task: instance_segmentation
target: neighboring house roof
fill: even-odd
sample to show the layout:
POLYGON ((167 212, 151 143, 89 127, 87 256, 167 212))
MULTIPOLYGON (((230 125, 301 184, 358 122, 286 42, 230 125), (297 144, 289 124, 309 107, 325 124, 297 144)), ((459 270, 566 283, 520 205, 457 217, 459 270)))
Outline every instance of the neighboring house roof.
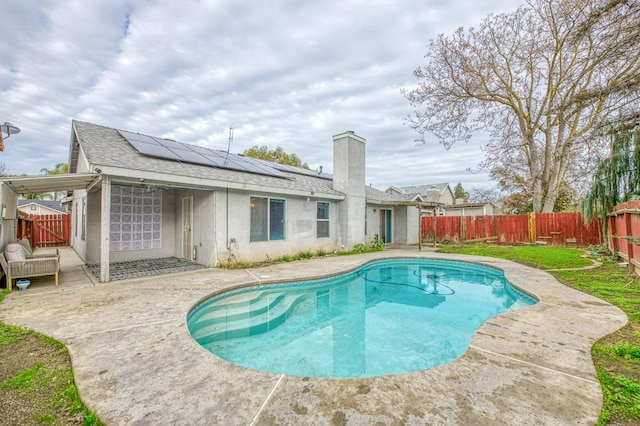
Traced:
POLYGON ((435 187, 439 191, 440 195, 444 194, 444 193, 449 186, 449 183, 436 183, 434 184, 404 186, 399 187, 395 186, 390 186, 386 191, 392 191, 400 193, 408 194, 413 193, 418 193, 424 195, 426 195, 428 191, 435 187))
POLYGON ((469 203, 459 204, 445 205, 444 208, 447 209, 453 209, 472 208, 481 207, 489 205, 493 207, 494 207, 492 203, 488 202, 482 202, 478 203, 469 203))
MULTIPOLYGON (((315 174, 309 170, 288 166, 279 168, 286 176, 285 178, 171 160, 144 155, 139 152, 115 129, 90 123, 73 120, 72 124, 73 132, 72 145, 77 141, 90 165, 95 169, 101 167, 108 167, 122 170, 123 176, 127 174, 125 170, 143 171, 162 174, 164 180, 170 180, 170 175, 189 177, 202 180, 203 186, 217 186, 232 182, 241 186, 263 187, 274 190, 290 190, 312 194, 318 197, 325 196, 342 196, 345 195, 333 189, 331 175, 325 173, 315 174)), ((73 145, 70 160, 70 173, 77 171, 79 150, 73 145)), ((275 163, 254 159, 276 167, 275 163)), ((238 154, 228 154, 233 157, 238 154)))
POLYGON ((402 204, 410 204, 423 203, 424 201, 423 197, 418 193, 410 194, 400 194, 390 193, 376 189, 370 186, 366 186, 366 201, 373 204, 389 204, 393 205, 402 204))
POLYGON ((36 200, 18 199, 18 207, 29 206, 27 205, 35 204, 54 210, 58 211, 62 213, 66 213, 66 210, 61 206, 59 201, 53 200, 36 200))

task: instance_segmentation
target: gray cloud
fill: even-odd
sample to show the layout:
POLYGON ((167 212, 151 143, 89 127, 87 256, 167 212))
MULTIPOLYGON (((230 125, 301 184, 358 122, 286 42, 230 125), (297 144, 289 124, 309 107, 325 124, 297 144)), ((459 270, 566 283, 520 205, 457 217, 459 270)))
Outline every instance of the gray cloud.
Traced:
POLYGON ((9 121, 23 130, 7 140, 0 159, 12 174, 38 174, 41 168, 67 161, 71 119, 75 119, 226 150, 229 126, 236 127, 232 149, 236 153, 261 143, 295 153, 312 166, 332 170, 332 135, 351 129, 367 139, 367 181, 377 187, 438 182, 462 183, 467 187, 487 185, 487 175, 468 173, 480 163, 482 137, 447 151, 434 140, 423 146, 414 145, 415 134, 403 122, 411 109, 399 90, 416 84, 411 72, 422 63, 427 41, 440 33, 452 33, 458 26, 474 26, 488 13, 516 8, 508 0, 470 2, 453 0, 443 4, 434 0, 300 2, 296 1, 186 1, 182 2, 116 1, 107 2, 10 0, 3 8, 3 24, 0 28, 0 121, 9 121))

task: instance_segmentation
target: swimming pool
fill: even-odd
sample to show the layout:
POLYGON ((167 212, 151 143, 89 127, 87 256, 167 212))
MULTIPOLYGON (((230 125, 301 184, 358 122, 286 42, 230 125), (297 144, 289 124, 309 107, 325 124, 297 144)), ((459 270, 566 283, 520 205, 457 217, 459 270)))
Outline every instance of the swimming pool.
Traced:
POLYGON ((466 262, 427 259, 390 259, 371 262, 354 271, 330 278, 291 283, 256 286, 217 295, 200 304, 189 313, 187 323, 190 333, 198 343, 214 354, 228 361, 250 368, 279 374, 323 378, 342 378, 379 376, 426 369, 454 360, 465 352, 476 329, 489 318, 506 311, 534 305, 536 300, 512 287, 498 269, 466 262))

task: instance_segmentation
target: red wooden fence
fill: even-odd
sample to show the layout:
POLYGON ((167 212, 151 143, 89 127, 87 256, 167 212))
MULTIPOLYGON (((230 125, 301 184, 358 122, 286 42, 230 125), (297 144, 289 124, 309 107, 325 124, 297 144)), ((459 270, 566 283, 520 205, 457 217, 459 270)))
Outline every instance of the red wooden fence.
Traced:
POLYGON ((608 219, 609 229, 608 242, 610 250, 625 259, 629 262, 629 268, 634 272, 638 273, 640 270, 640 201, 629 201, 616 206, 608 219))
POLYGON ((532 242, 531 233, 531 224, 529 215, 523 214, 525 215, 511 215, 495 216, 497 224, 497 243, 513 244, 535 242, 534 238, 532 242))
POLYGON ((18 221, 17 238, 20 239, 24 237, 28 238, 33 247, 47 247, 66 246, 70 245, 71 218, 71 214, 41 215, 27 215, 20 213, 18 221))
MULTIPOLYGON (((442 216, 436 217, 436 242, 464 242, 492 240, 498 243, 509 244, 532 243, 538 241, 545 241, 548 245, 563 246, 568 245, 585 246, 603 243, 602 222, 597 219, 585 224, 582 215, 576 212, 562 213, 512 215, 459 217, 455 216, 442 216)), ((433 242, 434 234, 434 217, 422 217, 422 237, 424 242, 433 242)))

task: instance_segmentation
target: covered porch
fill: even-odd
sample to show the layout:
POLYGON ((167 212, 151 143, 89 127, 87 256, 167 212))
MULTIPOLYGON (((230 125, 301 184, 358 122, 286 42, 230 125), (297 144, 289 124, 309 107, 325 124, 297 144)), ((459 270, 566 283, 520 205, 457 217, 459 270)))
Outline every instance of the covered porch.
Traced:
POLYGON ((108 282, 113 279, 124 279, 169 272, 175 272, 201 268, 206 266, 195 264, 194 248, 192 239, 184 239, 182 228, 189 230, 189 236, 193 235, 191 222, 184 224, 177 218, 188 217, 193 220, 193 199, 197 201, 202 197, 209 197, 213 190, 192 183, 157 181, 150 179, 120 177, 116 179, 101 172, 93 173, 78 173, 42 176, 21 176, 0 178, 0 197, 2 204, 2 220, 0 224, 0 249, 4 248, 8 243, 16 241, 18 215, 17 210, 18 198, 25 195, 52 192, 63 192, 83 195, 82 206, 76 205, 79 201, 69 196, 66 201, 72 203, 73 228, 72 232, 78 242, 81 237, 83 243, 91 241, 91 251, 88 256, 85 245, 71 249, 81 262, 86 261, 89 272, 98 282, 108 282), (165 237, 166 253, 148 253, 142 250, 136 253, 137 257, 129 255, 125 252, 114 252, 110 242, 112 218, 112 189, 118 185, 127 185, 132 188, 144 188, 145 191, 156 190, 169 194, 172 203, 182 202, 183 206, 170 205, 164 226, 170 231, 162 233, 165 237), (188 212, 183 212, 185 199, 191 201, 188 212), (87 196, 96 201, 87 209, 87 196), (87 219, 91 226, 86 227, 87 219))
MULTIPOLYGON (((65 291, 100 285, 99 272, 99 266, 93 265, 86 265, 72 247, 61 247, 57 248, 60 258, 59 286, 55 286, 54 276, 44 276, 30 278, 31 283, 25 293, 30 295, 58 291, 65 291)), ((110 282, 143 277, 182 273, 206 269, 204 266, 191 261, 175 258, 166 258, 164 259, 151 259, 126 262, 115 262, 110 264, 110 282)), ((57 249, 42 248, 37 250, 38 254, 48 253, 57 249)))

